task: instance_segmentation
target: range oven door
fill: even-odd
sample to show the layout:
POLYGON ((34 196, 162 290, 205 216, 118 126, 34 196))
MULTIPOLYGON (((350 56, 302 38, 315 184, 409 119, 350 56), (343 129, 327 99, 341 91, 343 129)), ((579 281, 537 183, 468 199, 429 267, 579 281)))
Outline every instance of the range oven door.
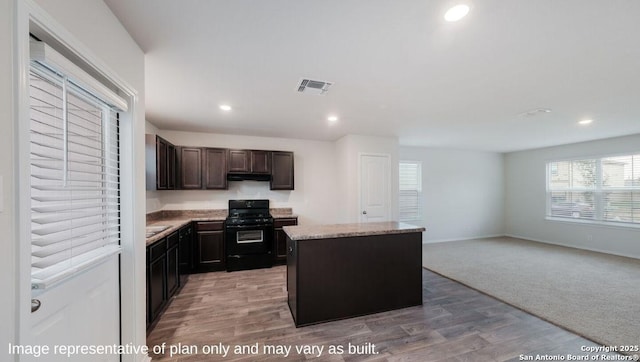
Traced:
POLYGON ((226 236, 227 256, 237 255, 240 256, 244 255, 267 254, 271 253, 273 234, 273 225, 228 225, 226 228, 226 236))
POLYGON ((239 244, 264 243, 264 230, 260 229, 261 230, 244 230, 240 229, 235 232, 236 238, 236 243, 239 244))

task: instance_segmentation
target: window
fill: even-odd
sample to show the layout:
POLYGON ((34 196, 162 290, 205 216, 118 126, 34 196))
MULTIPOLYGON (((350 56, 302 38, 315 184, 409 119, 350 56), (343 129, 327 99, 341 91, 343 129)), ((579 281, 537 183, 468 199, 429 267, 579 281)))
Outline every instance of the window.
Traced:
POLYGON ((640 224, 640 154, 562 161, 554 161, 547 164, 548 173, 547 192, 548 209, 547 216, 562 218, 584 220, 590 220, 594 222, 615 223, 625 225, 640 224))
POLYGON ((48 288, 120 251, 119 133, 118 128, 118 109, 108 100, 116 95, 104 94, 78 80, 82 71, 59 66, 60 60, 49 62, 43 57, 34 57, 33 51, 29 80, 30 96, 30 194, 32 259, 31 272, 33 290, 48 288))
POLYGON ((401 161, 399 165, 399 189, 400 193, 399 198, 399 221, 412 221, 421 219, 421 207, 420 198, 422 182, 421 171, 421 163, 416 161, 401 161))

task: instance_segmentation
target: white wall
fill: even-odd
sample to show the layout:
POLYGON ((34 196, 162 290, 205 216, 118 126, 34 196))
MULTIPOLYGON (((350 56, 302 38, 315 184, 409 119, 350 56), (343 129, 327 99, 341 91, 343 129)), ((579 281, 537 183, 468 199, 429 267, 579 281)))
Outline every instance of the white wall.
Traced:
MULTIPOLYGON (((96 59, 137 92, 138 102, 135 110, 137 119, 144 120, 144 54, 102 0, 36 0, 35 2, 56 22, 64 29, 64 33, 70 36, 64 39, 85 49, 96 59)), ((144 243, 135 243, 135 240, 144 240, 144 123, 141 121, 124 128, 121 142, 127 144, 128 152, 123 157, 130 167, 127 176, 136 185, 125 192, 128 200, 132 200, 133 210, 126 210, 128 233, 132 239, 123 240, 123 272, 130 277, 124 283, 122 301, 123 325, 123 342, 141 345, 146 343, 145 328, 145 264, 144 243), (130 225, 143 225, 136 228, 130 225), (135 169, 134 174, 129 171, 135 169)), ((9 72, 10 67, 5 65, 7 49, 12 50, 6 41, 12 32, 5 32, 4 26, 12 26, 14 12, 6 5, 15 1, 3 0, 0 9, 2 29, 0 39, 3 51, 0 60, 3 69, 0 90, 1 111, 4 124, 0 149, 3 153, 1 169, 5 179, 16 174, 15 157, 12 152, 14 147, 12 127, 16 117, 3 114, 11 109, 11 93, 4 94, 14 85, 4 78, 9 72)), ((4 280, 18 280, 18 274, 11 262, 3 259, 7 256, 15 257, 10 248, 3 248, 0 258, 2 289, 9 292, 2 295, 12 296, 20 293, 10 293, 17 288, 5 287, 4 280)), ((13 241, 13 247, 17 248, 17 235, 11 232, 15 226, 5 225, 14 221, 17 214, 11 198, 4 197, 8 207, 4 213, 0 214, 0 226, 5 232, 5 240, 13 241)), ((12 327, 11 318, 16 308, 5 308, 4 303, 0 307, 1 313, 10 312, 9 318, 2 314, 3 328, 12 327)), ((6 180, 3 196, 15 194, 17 186, 6 180)), ((27 34, 18 34, 26 39, 27 34)), ((6 340, 3 332, 2 341, 6 340)))
POLYGON ((247 149, 256 149, 290 151, 294 153, 295 191, 269 191, 269 182, 247 181, 230 181, 228 190, 183 190, 149 191, 147 198, 148 203, 156 203, 155 196, 164 209, 195 209, 228 208, 228 199, 257 198, 269 199, 271 207, 291 207, 294 213, 299 214, 299 224, 338 223, 335 212, 339 200, 336 190, 336 173, 334 143, 295 139, 244 136, 159 130, 157 134, 176 145, 247 149))
POLYGON ((503 155, 499 153, 436 148, 408 147, 400 147, 400 160, 413 161, 420 161, 422 165, 422 220, 415 223, 427 228, 422 237, 424 242, 431 242, 466 239, 500 235, 504 233, 504 164, 503 155))
POLYGON ((0 296, 0 318, 2 322, 0 328, 0 340, 2 344, 0 355, 0 360, 6 361, 10 360, 7 354, 7 343, 16 343, 16 297, 17 293, 16 252, 16 236, 14 195, 16 195, 15 179, 14 132, 12 58, 14 54, 12 43, 14 22, 13 15, 14 10, 13 1, 9 0, 0 0, 0 70, 0 122, 3 132, 0 132, 0 175, 3 181, 0 193, 2 208, 0 212, 0 228, 3 232, 3 236, 0 241, 0 288, 3 292, 0 296))
POLYGON ((623 137, 510 153, 506 155, 506 233, 513 236, 574 247, 599 251, 631 257, 640 258, 640 229, 625 228, 590 225, 545 220, 546 204, 546 163, 551 160, 575 157, 604 155, 622 153, 636 153, 640 151, 640 134, 623 137))
POLYGON ((358 222, 360 215, 360 198, 358 181, 359 165, 359 153, 387 154, 391 156, 391 220, 397 220, 398 216, 398 159, 399 146, 398 139, 394 137, 379 137, 355 135, 347 135, 335 142, 336 156, 336 163, 338 171, 338 188, 340 197, 340 201, 335 211, 339 215, 341 222, 350 223, 358 222))

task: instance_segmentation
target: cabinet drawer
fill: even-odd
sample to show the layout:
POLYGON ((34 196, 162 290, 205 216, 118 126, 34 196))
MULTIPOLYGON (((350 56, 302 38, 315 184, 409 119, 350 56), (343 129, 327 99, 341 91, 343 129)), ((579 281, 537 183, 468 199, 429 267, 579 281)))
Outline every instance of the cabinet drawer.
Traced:
POLYGON ((153 261, 162 256, 166 253, 167 244, 167 240, 168 239, 164 238, 155 243, 148 247, 149 249, 149 257, 150 261, 153 261))
POLYGON ((274 219, 274 227, 278 227, 289 226, 297 225, 297 218, 277 218, 279 219, 274 219))
POLYGON ((218 231, 223 230, 223 226, 224 222, 222 221, 212 221, 210 222, 197 222, 196 225, 196 231, 218 231))

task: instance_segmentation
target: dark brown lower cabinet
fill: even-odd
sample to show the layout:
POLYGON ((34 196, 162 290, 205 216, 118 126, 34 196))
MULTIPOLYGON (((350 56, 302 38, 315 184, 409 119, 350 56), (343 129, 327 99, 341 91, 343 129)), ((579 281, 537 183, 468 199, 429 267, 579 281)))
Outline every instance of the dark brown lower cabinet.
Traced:
POLYGON ((163 239, 147 247, 147 298, 148 324, 152 324, 159 315, 167 302, 166 285, 166 239, 163 239))
POLYGON ((297 217, 293 217, 289 218, 278 218, 274 220, 274 247, 273 254, 275 259, 273 264, 285 264, 287 259, 287 238, 286 234, 283 230, 283 226, 288 226, 297 225, 297 217))
POLYGON ((167 296, 170 297, 174 295, 177 291, 180 286, 179 259, 179 237, 178 232, 176 232, 167 237, 167 251, 166 255, 167 271, 167 296))
POLYGON ((403 308, 422 304, 422 237, 421 232, 409 233, 389 234, 304 240, 292 240, 288 236, 287 279, 288 302, 296 327, 323 322, 403 308))
POLYGON ((188 274, 192 273, 194 268, 194 256, 193 248, 194 250, 193 239, 193 233, 192 224, 187 225, 182 227, 179 231, 179 271, 181 279, 181 285, 183 285, 186 281, 188 274))
POLYGON ((221 221, 208 221, 204 222, 196 222, 195 227, 196 232, 195 253, 195 272, 206 272, 224 270, 225 264, 224 223, 221 221))
POLYGON ((147 246, 147 330, 149 332, 164 310, 168 305, 169 300, 177 293, 184 284, 180 277, 180 253, 179 232, 177 231, 168 236, 159 240, 152 244, 147 246))

